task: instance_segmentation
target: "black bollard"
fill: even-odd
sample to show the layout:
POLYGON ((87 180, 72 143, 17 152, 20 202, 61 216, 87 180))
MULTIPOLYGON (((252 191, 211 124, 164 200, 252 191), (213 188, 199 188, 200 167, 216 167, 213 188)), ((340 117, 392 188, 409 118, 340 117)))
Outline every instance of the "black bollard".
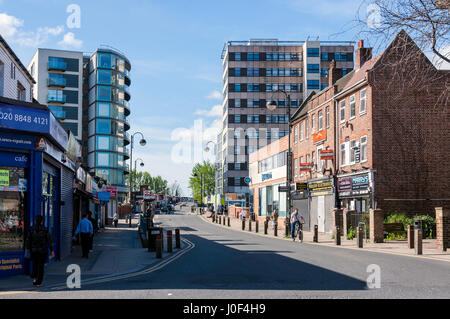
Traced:
POLYGON ((230 217, 227 218, 228 222, 228 227, 230 227, 230 217))
POLYGON ((242 219, 242 229, 244 232, 245 228, 245 219, 242 219))
POLYGON ((414 233, 414 244, 415 254, 418 255, 422 255, 422 229, 420 228, 415 228, 414 233))
POLYGON ((335 244, 337 245, 341 245, 341 240, 340 227, 338 226, 336 226, 335 237, 335 244))
POLYGON ((212 217, 212 222, 215 223, 215 214, 213 214, 212 217))
POLYGON ((313 241, 314 242, 318 243, 318 225, 314 225, 314 228, 313 241))
POLYGON ((255 232, 258 233, 259 231, 259 222, 257 219, 255 222, 255 232))
POLYGON ((180 240, 180 231, 179 229, 175 229, 175 234, 176 248, 179 249, 180 249, 181 245, 180 240))
POLYGON ((407 235, 408 237, 408 248, 413 249, 414 249, 414 237, 414 226, 412 225, 408 225, 407 235))
POLYGON ((251 233, 252 229, 252 222, 249 218, 249 229, 248 229, 251 233))
POLYGON ((162 258, 162 254, 163 246, 162 239, 161 235, 157 235, 156 240, 156 258, 162 258))
POLYGON ((358 226, 357 229, 357 242, 358 248, 363 248, 363 228, 360 226, 358 226))
POLYGON ((290 224, 289 221, 286 220, 285 225, 285 237, 289 237, 290 224))
POLYGON ((170 253, 172 252, 172 232, 173 231, 169 230, 167 232, 167 252, 170 253))
POLYGON ((267 235, 268 231, 268 224, 267 220, 265 221, 264 222, 264 234, 267 235))
POLYGON ((274 236, 277 237, 278 231, 277 226, 279 225, 276 223, 274 223, 274 236))

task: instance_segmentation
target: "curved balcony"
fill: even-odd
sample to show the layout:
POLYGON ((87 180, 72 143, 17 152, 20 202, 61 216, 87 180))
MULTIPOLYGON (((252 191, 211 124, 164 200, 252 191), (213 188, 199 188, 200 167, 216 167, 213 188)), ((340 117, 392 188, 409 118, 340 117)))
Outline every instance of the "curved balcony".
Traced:
POLYGON ((129 116, 131 112, 130 107, 128 102, 127 102, 123 104, 125 112, 124 111, 125 115, 125 116, 129 116))
POLYGON ((125 148, 123 152, 124 160, 128 160, 130 157, 130 155, 128 149, 125 148))
POLYGON ((130 125, 129 121, 127 117, 124 117, 124 122, 123 120, 124 124, 124 131, 126 131, 130 130, 130 125))
POLYGON ((127 76, 125 76, 125 85, 129 87, 131 84, 131 79, 127 76))
POLYGON ((130 138, 130 134, 127 132, 125 132, 124 135, 123 140, 124 138, 124 146, 125 146, 129 145, 131 141, 130 138))
POLYGON ((126 90, 124 91, 125 101, 128 101, 126 102, 130 101, 131 97, 131 96, 126 90))

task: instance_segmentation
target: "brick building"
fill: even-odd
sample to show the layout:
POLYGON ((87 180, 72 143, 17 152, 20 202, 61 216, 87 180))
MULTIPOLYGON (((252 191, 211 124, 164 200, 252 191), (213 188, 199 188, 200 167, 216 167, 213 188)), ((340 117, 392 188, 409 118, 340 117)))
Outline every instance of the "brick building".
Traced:
POLYGON ((320 232, 331 232, 331 211, 333 207, 344 207, 362 214, 372 208, 381 208, 387 213, 401 212, 410 214, 421 213, 433 214, 436 206, 450 206, 450 174, 441 166, 450 152, 450 139, 448 97, 449 71, 437 70, 405 32, 400 32, 385 51, 372 58, 372 48, 364 48, 363 41, 359 42, 355 57, 355 69, 341 78, 332 61, 328 74, 329 86, 318 93, 313 92, 302 104, 292 118, 291 141, 293 148, 293 180, 308 188, 307 196, 302 192, 293 194, 293 207, 301 210, 310 225, 318 224, 320 232))

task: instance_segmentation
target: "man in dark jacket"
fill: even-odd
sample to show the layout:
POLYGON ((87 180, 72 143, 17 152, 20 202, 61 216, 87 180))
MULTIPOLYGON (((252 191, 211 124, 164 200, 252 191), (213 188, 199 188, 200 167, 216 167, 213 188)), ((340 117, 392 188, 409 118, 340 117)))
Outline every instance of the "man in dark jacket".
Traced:
POLYGON ((43 225, 43 216, 35 216, 35 224, 30 230, 28 234, 26 243, 26 248, 30 250, 31 255, 32 267, 32 275, 33 283, 36 287, 40 287, 42 283, 44 274, 44 267, 48 254, 48 250, 50 250, 50 258, 54 257, 50 235, 47 229, 43 225))

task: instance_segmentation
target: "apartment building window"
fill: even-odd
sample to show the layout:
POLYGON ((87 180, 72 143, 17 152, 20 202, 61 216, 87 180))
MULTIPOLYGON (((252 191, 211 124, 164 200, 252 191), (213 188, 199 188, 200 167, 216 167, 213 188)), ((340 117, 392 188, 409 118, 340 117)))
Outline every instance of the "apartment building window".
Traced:
POLYGON ((247 155, 251 153, 256 152, 258 150, 258 146, 254 145, 250 145, 249 147, 248 145, 248 153, 247 155))
POLYGON ((260 61, 260 54, 258 53, 248 53, 248 55, 247 60, 250 61, 260 61))
POLYGON ((247 76, 252 77, 259 77, 260 75, 259 76, 260 72, 259 74, 259 68, 248 68, 247 71, 247 76))
POLYGON ((316 154, 314 150, 311 154, 311 157, 312 163, 316 164, 315 163, 315 154, 316 154))
POLYGON ((234 54, 234 60, 237 61, 241 61, 241 53, 238 52, 234 54))
POLYGON ((300 141, 303 141, 304 137, 303 133, 304 131, 304 122, 301 122, 300 125, 300 141))
POLYGON ((234 148, 234 155, 240 155, 241 154, 240 151, 240 146, 235 145, 234 148))
POLYGON ((350 96, 349 104, 350 108, 350 119, 351 119, 355 118, 356 114, 356 108, 355 95, 351 95, 353 96, 350 96))
POLYGON ((350 157, 350 164, 354 164, 355 162, 355 152, 356 144, 356 140, 352 140, 351 142, 350 140, 350 151, 349 149, 350 157))
POLYGON ((341 146, 341 166, 347 165, 347 155, 345 150, 346 146, 347 143, 342 143, 341 146))
POLYGON ((344 100, 340 102, 340 121, 341 123, 345 122, 345 100, 344 100))
POLYGON ((310 57, 319 57, 319 48, 308 48, 307 51, 307 56, 310 57))
POLYGON ((315 114, 312 114, 311 120, 312 118, 311 124, 312 132, 316 131, 315 130, 315 114))
POLYGON ((310 163, 310 155, 308 154, 306 154, 305 158, 306 156, 306 163, 310 163))
POLYGON ((241 115, 235 115, 234 118, 234 123, 241 123, 241 115))
POLYGON ((234 76, 238 77, 241 76, 241 68, 235 68, 234 71, 234 76))
POLYGON ((240 186, 241 184, 241 182, 240 177, 234 177, 234 186, 240 186))
POLYGON ((320 81, 318 80, 307 80, 307 89, 319 89, 320 85, 320 81))
POLYGON ((295 170, 294 168, 295 176, 296 177, 298 177, 298 158, 296 158, 294 162, 295 164, 294 163, 295 170))
POLYGON ((321 110, 319 111, 318 112, 318 129, 319 131, 323 130, 323 111, 321 110))
POLYGON ((298 128, 297 124, 294 128, 294 143, 295 145, 298 141, 298 128))
POLYGON ((328 52, 321 52, 321 61, 328 61, 328 52))
POLYGON ((247 87, 247 91, 250 92, 260 92, 260 85, 258 84, 248 84, 247 87))
POLYGON ((234 107, 239 108, 241 107, 241 100, 239 99, 235 99, 234 102, 234 107))
POLYGON ((328 75, 328 69, 324 68, 321 68, 321 73, 320 71, 321 77, 327 77, 328 75))
POLYGON ((241 92, 241 84, 234 84, 234 92, 241 92))
POLYGON ((259 123, 259 115, 248 115, 247 118, 247 123, 259 123))
POLYGON ((250 139, 258 139, 259 137, 259 131, 255 129, 248 129, 247 132, 247 137, 250 139))
POLYGON ((15 79, 16 77, 16 68, 13 62, 11 62, 11 75, 10 73, 11 79, 15 79))
POLYGON ((308 64, 307 67, 307 73, 319 73, 320 69, 320 68, 319 64, 308 64))
POLYGON ((329 117, 329 108, 327 105, 326 110, 326 126, 328 129, 330 124, 329 117))
POLYGON ((367 136, 362 136, 360 140, 360 161, 363 162, 367 161, 367 136))
POLYGON ((22 84, 18 81, 17 84, 17 100, 24 101, 26 100, 26 90, 22 84))
POLYGON ((361 115, 366 113, 366 93, 367 89, 362 89, 360 93, 360 107, 359 111, 360 115, 361 115))
POLYGON ((348 60, 347 57, 347 53, 343 52, 345 53, 335 52, 335 61, 342 61, 344 62, 348 60))
POLYGON ((305 122, 305 134, 307 140, 309 137, 309 119, 307 118, 305 122))

